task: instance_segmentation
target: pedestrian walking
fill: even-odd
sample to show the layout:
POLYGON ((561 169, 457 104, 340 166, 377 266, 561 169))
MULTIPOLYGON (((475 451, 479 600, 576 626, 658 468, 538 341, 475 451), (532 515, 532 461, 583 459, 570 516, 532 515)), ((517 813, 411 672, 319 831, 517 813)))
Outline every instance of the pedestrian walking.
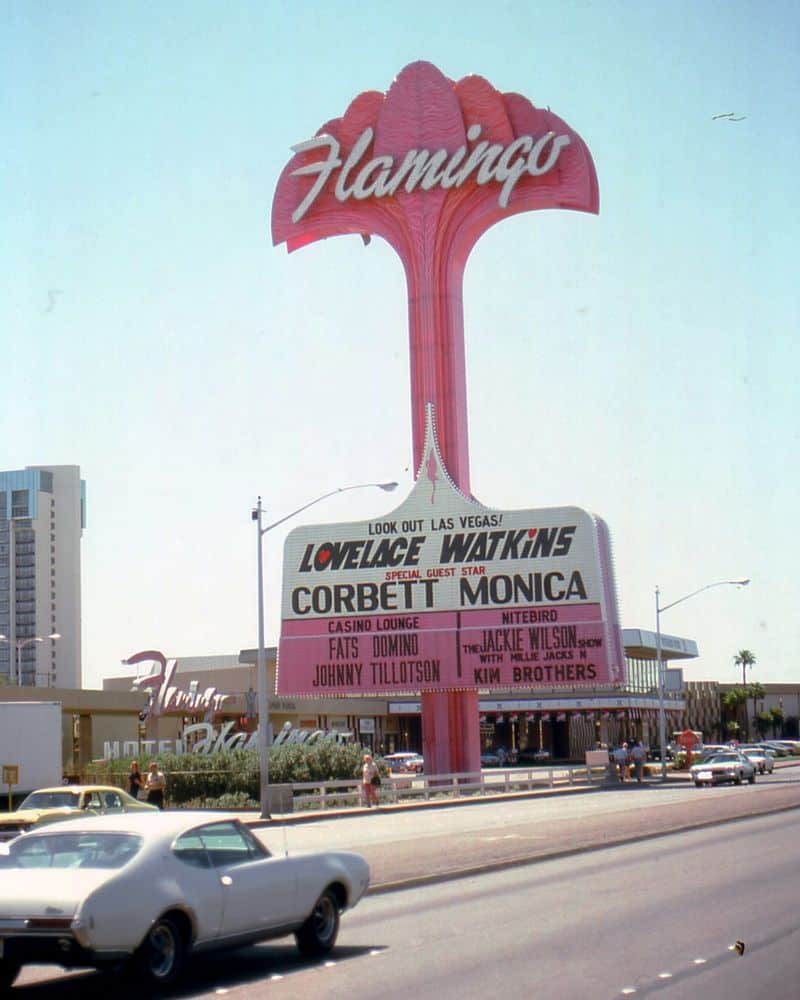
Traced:
POLYGON ((638 740, 631 750, 631 757, 637 782, 641 783, 643 776, 643 768, 646 755, 644 748, 638 740))
POLYGON ((378 788, 381 782, 378 767, 374 762, 371 754, 367 753, 363 754, 362 775, 362 794, 365 802, 368 808, 372 806, 378 807, 378 788))
POLYGON ((144 788, 144 778, 139 769, 138 762, 134 760, 130 765, 128 779, 128 792, 134 798, 138 799, 144 788))
POLYGON ((147 796, 147 802, 156 806, 160 809, 164 809, 164 797, 166 785, 165 775, 160 770, 157 762, 154 761, 150 763, 145 785, 147 796))
POLYGON ((620 782, 624 782, 629 762, 628 747, 627 743, 623 741, 623 744, 615 749, 614 754, 614 760, 618 769, 620 782))

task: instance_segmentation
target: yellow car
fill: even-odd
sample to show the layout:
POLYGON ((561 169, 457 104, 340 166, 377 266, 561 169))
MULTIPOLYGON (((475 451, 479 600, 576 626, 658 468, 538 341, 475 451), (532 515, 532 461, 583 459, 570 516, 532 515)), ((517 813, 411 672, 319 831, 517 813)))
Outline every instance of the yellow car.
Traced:
POLYGON ((16 811, 9 813, 0 813, 0 841, 6 841, 33 828, 83 815, 111 814, 134 811, 158 811, 155 806, 136 800, 126 792, 114 786, 98 785, 63 785, 36 790, 27 796, 16 811))

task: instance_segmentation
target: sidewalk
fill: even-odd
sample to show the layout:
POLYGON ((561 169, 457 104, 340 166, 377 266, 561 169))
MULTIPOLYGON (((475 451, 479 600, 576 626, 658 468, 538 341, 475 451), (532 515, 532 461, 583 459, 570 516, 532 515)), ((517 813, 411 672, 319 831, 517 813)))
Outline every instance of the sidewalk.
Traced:
MULTIPOLYGON (((628 779, 623 783, 612 777, 592 785, 560 786, 521 791, 466 796, 462 798, 453 797, 431 800, 418 799, 397 803, 383 803, 379 810, 383 812, 405 812, 429 809, 441 809, 474 806, 484 803, 582 795, 623 788, 665 784, 659 774, 646 776, 640 786, 635 780, 628 779)), ((355 806, 284 813, 273 812, 271 819, 263 819, 254 812, 237 812, 239 820, 254 828, 260 828, 278 824, 292 825, 365 815, 373 811, 363 806, 355 806)), ((687 784, 691 780, 688 771, 676 771, 667 770, 667 783, 687 784)), ((776 762, 775 770, 800 766, 800 757, 776 762)))

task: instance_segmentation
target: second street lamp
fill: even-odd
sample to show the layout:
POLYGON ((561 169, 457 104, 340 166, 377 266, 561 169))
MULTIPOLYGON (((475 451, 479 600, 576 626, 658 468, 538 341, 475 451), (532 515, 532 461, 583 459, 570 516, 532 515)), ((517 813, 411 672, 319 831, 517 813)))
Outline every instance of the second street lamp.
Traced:
MULTIPOLYGON (((22 649, 31 644, 44 642, 46 638, 52 640, 57 640, 61 638, 60 633, 54 632, 45 637, 37 636, 17 639, 13 641, 4 635, 0 635, 0 642, 6 642, 16 647, 16 678, 8 678, 18 686, 22 686, 22 666, 21 659, 22 649)), ((34 675, 34 686, 36 686, 35 677, 34 675)))
POLYGON ((660 605, 660 592, 657 586, 655 590, 656 616, 656 638, 657 674, 659 713, 659 737, 662 781, 666 781, 666 733, 664 691, 664 669, 662 659, 662 652, 660 616, 663 612, 711 588, 726 585, 745 586, 750 583, 749 578, 732 580, 718 581, 704 586, 664 606, 660 605))
POLYGON ((262 501, 259 495, 256 507, 251 510, 251 519, 257 523, 258 608, 258 641, 257 664, 258 690, 258 738, 260 773, 260 794, 261 818, 270 819, 269 786, 269 761, 268 682, 264 633, 263 547, 262 542, 264 534, 318 503, 342 492, 367 488, 377 488, 386 492, 390 492, 397 488, 398 482, 356 484, 332 490, 312 500, 281 518, 262 527, 262 501))

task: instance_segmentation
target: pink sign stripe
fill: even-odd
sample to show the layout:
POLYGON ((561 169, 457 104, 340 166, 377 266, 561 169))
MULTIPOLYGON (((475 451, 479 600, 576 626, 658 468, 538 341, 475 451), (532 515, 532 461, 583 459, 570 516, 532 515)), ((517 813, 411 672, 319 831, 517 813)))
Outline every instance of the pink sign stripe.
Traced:
MULTIPOLYGON (((403 633, 378 631, 356 634, 285 636, 281 639, 278 666, 278 692, 302 695, 376 693, 381 692, 410 693, 461 688, 526 688, 606 684, 610 682, 604 623, 594 622, 487 627, 487 623, 464 626, 460 628, 425 627, 422 623, 414 630, 403 633)), ((454 627, 457 613, 417 616, 452 620, 454 627)))

